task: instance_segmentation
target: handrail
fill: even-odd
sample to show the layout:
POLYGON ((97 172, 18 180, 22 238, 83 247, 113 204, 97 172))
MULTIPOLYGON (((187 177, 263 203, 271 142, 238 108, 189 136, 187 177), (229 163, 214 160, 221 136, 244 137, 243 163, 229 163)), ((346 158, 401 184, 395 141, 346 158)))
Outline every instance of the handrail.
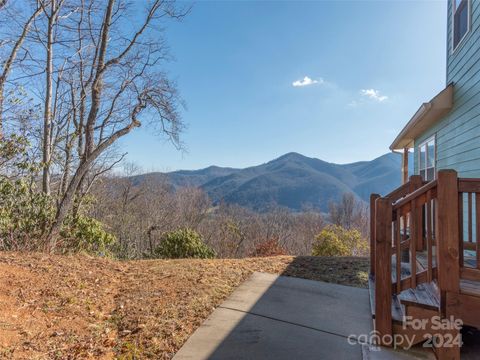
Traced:
POLYGON ((393 210, 396 210, 400 208, 404 205, 411 202, 413 200, 414 200, 437 186, 437 182, 438 181, 434 180, 427 183, 421 187, 403 198, 402 198, 395 203, 393 205, 393 210))
POLYGON ((458 188, 459 192, 467 192, 473 193, 480 192, 480 180, 475 178, 459 178, 458 181, 458 188))
POLYGON ((389 193, 385 197, 390 199, 393 203, 394 202, 401 198, 405 196, 409 193, 410 181, 407 181, 407 182, 403 184, 389 193))
MULTIPOLYGON (((411 189, 412 181, 410 180, 408 181, 392 191, 388 194, 384 196, 388 198, 394 203, 411 193, 411 189)), ((422 186, 427 184, 430 182, 424 181, 422 181, 422 186)))

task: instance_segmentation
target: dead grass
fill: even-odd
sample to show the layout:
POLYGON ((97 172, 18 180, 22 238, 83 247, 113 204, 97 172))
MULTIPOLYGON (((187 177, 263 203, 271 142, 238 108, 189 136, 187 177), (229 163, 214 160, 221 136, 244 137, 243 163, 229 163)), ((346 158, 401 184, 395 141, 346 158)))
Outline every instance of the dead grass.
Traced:
POLYGON ((284 256, 265 258, 201 260, 156 260, 123 262, 79 256, 49 256, 42 254, 0 253, 0 358, 15 359, 170 359, 190 335, 217 306, 242 282, 254 271, 260 271, 355 286, 366 287, 367 281, 368 260, 363 258, 329 258, 284 256))

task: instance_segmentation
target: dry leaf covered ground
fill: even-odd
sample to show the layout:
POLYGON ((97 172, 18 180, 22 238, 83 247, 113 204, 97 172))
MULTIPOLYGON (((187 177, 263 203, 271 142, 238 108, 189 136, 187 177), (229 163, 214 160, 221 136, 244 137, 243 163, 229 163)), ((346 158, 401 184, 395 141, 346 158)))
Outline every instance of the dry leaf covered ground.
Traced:
POLYGON ((368 259, 362 258, 280 257, 239 259, 118 261, 80 256, 54 256, 42 254, 0 253, 0 359, 170 359, 189 336, 218 305, 242 282, 254 271, 260 271, 363 287, 367 286, 368 259))

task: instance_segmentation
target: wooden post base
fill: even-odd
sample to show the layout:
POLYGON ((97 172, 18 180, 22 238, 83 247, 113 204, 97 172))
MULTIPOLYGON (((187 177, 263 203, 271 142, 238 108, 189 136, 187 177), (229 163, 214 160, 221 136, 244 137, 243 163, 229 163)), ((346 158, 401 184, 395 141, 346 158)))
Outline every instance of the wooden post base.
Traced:
POLYGON ((437 342, 434 338, 433 340, 435 354, 438 360, 460 360, 461 336, 459 330, 449 330, 448 332, 444 332, 437 342), (440 342, 444 344, 441 346, 435 346, 436 344, 440 345, 440 342))

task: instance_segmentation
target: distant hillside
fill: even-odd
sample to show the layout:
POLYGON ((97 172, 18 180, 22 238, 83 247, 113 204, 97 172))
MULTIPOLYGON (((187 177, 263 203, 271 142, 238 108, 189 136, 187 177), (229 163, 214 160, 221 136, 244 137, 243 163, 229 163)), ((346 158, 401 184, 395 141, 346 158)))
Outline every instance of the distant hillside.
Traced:
POLYGON ((226 168, 215 166, 210 166, 210 167, 198 170, 182 170, 166 173, 157 172, 138 175, 131 178, 134 183, 138 183, 147 179, 161 181, 167 181, 175 188, 187 186, 200 187, 204 184, 216 178, 222 177, 242 170, 238 169, 226 168))
POLYGON ((361 199, 367 201, 371 192, 385 194, 400 185, 400 178, 401 156, 393 153, 387 154, 373 160, 340 165, 301 155, 297 153, 289 153, 267 163, 243 169, 225 168, 213 166, 201 170, 185 171, 178 171, 167 173, 153 173, 136 176, 133 182, 140 182, 146 178, 167 180, 175 188, 183 186, 195 186, 200 187, 206 191, 215 203, 222 201, 238 204, 253 209, 262 211, 273 205, 279 205, 295 210, 300 210, 305 207, 313 207, 324 211, 328 209, 328 202, 339 200, 344 192, 351 192, 355 194, 361 199))

